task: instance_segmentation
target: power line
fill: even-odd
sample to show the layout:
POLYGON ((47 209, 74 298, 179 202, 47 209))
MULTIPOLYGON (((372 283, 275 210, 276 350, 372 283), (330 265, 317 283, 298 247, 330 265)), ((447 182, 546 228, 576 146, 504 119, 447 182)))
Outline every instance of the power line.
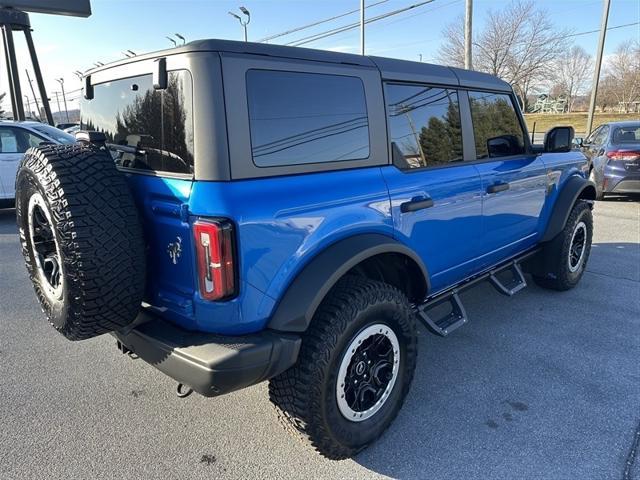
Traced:
MULTIPOLYGON (((331 30, 305 37, 286 43, 286 45, 297 46, 303 45, 309 43, 356 28, 360 25, 360 22, 356 22, 351 24, 341 26, 331 30)), ((365 21, 366 24, 381 20, 397 14, 405 12, 429 3, 431 3, 435 0, 428 0, 417 3, 373 17, 365 21)))
MULTIPOLYGON (((268 36, 257 41, 260 42, 267 42, 276 38, 284 36, 309 28, 325 23, 356 13, 360 11, 360 9, 355 9, 350 11, 317 21, 298 27, 279 33, 268 36)), ((382 0, 375 3, 369 5, 364 8, 366 9, 371 8, 381 4, 390 1, 388 0, 382 0)))

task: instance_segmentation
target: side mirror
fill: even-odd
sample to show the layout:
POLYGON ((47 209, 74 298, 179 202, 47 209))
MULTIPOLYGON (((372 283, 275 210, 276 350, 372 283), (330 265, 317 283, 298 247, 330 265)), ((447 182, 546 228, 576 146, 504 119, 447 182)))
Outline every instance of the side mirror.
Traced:
POLYGON ((582 147, 584 144, 584 139, 581 137, 575 137, 573 140, 573 145, 575 145, 579 147, 582 147))
POLYGON ((544 139, 544 151, 549 153, 554 152, 569 152, 572 148, 572 142, 575 134, 573 127, 567 126, 563 126, 561 127, 555 127, 548 131, 544 139))
POLYGON ((503 135, 487 139, 487 150, 490 157, 502 157, 516 154, 520 150, 517 137, 510 135, 503 135))
POLYGON ((93 86, 91 82, 91 75, 88 75, 84 77, 84 97, 85 99, 90 100, 94 98, 94 90, 93 86))

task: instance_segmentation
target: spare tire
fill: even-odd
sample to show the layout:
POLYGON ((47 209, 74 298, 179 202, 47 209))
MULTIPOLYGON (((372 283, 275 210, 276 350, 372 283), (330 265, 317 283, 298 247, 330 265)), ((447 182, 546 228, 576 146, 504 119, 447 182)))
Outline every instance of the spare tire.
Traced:
POLYGON ((50 145, 28 149, 16 174, 16 214, 23 254, 28 272, 41 306, 51 324, 69 340, 86 339, 127 326, 135 319, 143 298, 145 283, 145 250, 141 222, 130 190, 123 175, 117 169, 109 153, 96 148, 79 144, 66 145, 50 145))

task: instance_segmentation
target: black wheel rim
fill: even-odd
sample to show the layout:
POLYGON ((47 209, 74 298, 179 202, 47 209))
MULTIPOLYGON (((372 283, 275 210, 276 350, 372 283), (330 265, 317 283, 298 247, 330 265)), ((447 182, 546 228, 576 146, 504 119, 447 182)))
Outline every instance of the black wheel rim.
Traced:
POLYGON ((62 294, 63 280, 62 266, 59 247, 54 232, 51 217, 44 199, 40 194, 36 193, 30 198, 28 212, 30 243, 37 273, 45 295, 51 299, 60 299, 62 294))
POLYGON ((575 272, 581 267, 585 252, 587 240, 587 232, 585 222, 580 222, 576 227, 573 234, 569 250, 569 257, 568 262, 570 271, 575 272))
POLYGON ((391 329, 386 325, 378 324, 367 328, 357 336, 352 341, 341 363, 337 387, 338 405, 343 416, 352 421, 360 421, 369 418, 379 410, 386 400, 396 380, 399 364, 399 358, 400 352, 397 338, 391 329))

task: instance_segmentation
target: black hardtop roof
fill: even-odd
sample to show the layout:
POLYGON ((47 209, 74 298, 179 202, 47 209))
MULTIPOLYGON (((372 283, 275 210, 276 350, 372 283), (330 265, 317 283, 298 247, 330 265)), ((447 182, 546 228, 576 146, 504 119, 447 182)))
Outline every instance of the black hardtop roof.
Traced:
POLYGON ((158 57, 194 52, 210 51, 252 54, 302 60, 346 64, 378 68, 384 80, 408 81, 426 83, 443 84, 510 92, 512 87, 506 82, 494 76, 488 74, 456 68, 425 63, 371 56, 366 56, 322 50, 261 43, 213 39, 206 39, 193 41, 178 47, 153 52, 114 62, 85 72, 86 75, 115 66, 158 57))

